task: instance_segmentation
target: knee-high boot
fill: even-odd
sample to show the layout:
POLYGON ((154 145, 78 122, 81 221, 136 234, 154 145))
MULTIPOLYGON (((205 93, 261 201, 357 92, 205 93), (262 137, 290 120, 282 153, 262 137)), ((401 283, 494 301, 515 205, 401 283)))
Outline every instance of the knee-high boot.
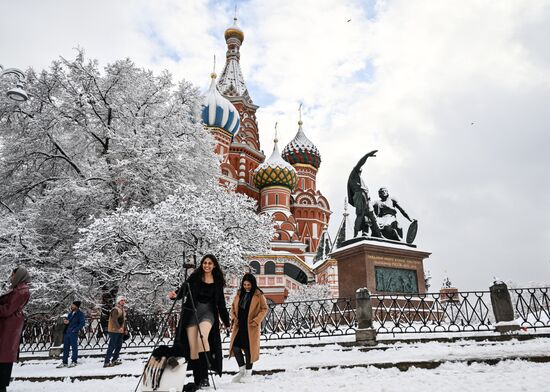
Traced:
POLYGON ((209 371, 208 360, 207 355, 209 355, 209 352, 200 352, 199 354, 200 368, 201 382, 197 385, 201 388, 204 387, 208 387, 210 386, 209 379, 209 371))
POLYGON ((186 383, 183 389, 183 391, 187 392, 190 391, 195 391, 199 386, 201 378, 200 377, 200 362, 197 358, 196 360, 190 359, 188 368, 191 368, 193 373, 193 382, 186 383))
POLYGON ((202 379, 201 368, 201 363, 200 359, 195 359, 197 360, 193 360, 193 377, 196 387, 199 387, 200 383, 202 379))

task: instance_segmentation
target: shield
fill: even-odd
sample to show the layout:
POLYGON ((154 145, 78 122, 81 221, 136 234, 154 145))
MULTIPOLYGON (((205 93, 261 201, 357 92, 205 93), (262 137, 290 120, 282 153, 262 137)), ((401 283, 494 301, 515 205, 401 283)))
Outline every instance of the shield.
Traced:
POLYGON ((417 220, 413 220, 409 226, 406 237, 406 243, 408 244, 412 244, 417 234, 418 226, 418 222, 417 220))

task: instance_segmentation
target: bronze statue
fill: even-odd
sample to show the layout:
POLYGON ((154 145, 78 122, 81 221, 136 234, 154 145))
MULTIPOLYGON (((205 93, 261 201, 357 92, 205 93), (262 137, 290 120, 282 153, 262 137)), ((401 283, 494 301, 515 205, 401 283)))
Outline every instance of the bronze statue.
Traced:
POLYGON ((397 220, 397 211, 400 211, 403 216, 411 222, 413 221, 395 199, 389 197, 389 193, 386 187, 380 188, 378 193, 380 198, 374 205, 374 211, 377 217, 377 222, 381 232, 384 237, 392 240, 401 241, 403 237, 403 230, 400 226, 397 220))
POLYGON ((369 157, 376 157, 377 150, 373 150, 360 159, 349 175, 347 186, 348 198, 349 203, 356 208, 356 217, 354 225, 354 237, 356 237, 360 231, 364 235, 369 235, 369 228, 373 237, 381 237, 381 235, 373 209, 370 203, 370 199, 367 186, 364 183, 361 177, 362 167, 368 158, 369 157))

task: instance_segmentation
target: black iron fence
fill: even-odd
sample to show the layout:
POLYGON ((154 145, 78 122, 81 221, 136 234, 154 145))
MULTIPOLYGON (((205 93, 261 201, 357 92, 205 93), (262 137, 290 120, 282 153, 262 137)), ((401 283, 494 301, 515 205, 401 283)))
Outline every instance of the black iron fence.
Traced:
POLYGON ((546 328, 550 326, 550 287, 545 287, 543 288, 518 288, 509 290, 514 308, 516 317, 520 319, 522 327, 528 329, 546 328))
MULTIPOLYGON (((419 294, 371 295, 373 326, 379 334, 432 333, 452 333, 484 331, 490 332, 495 330, 495 321, 489 291, 478 291, 458 292, 450 292, 419 294)), ((262 340, 312 338, 332 336, 355 335, 358 326, 355 299, 341 298, 339 299, 323 299, 277 304, 270 304, 268 313, 262 324, 262 340)), ((165 313, 140 315, 135 313, 128 320, 129 339, 125 343, 125 347, 152 347, 159 338, 167 345, 173 341, 179 319, 179 310, 169 316, 165 313), (166 322, 167 326, 162 337, 158 336, 166 322)), ((509 290, 516 319, 525 331, 550 327, 550 288, 521 288, 509 290)), ((22 338, 21 351, 26 352, 48 351, 53 344, 56 320, 44 315, 35 315, 28 319, 22 338)), ((101 323, 99 318, 88 318, 86 326, 80 333, 80 346, 82 350, 95 349, 105 349, 107 345, 107 335, 105 325, 101 323)), ((223 332, 223 342, 229 342, 229 336, 227 332, 223 332)))
POLYGON ((378 333, 415 333, 491 331, 495 322, 492 310, 489 291, 471 291, 469 292, 435 293, 403 295, 373 295, 371 298, 373 310, 373 321, 378 333))

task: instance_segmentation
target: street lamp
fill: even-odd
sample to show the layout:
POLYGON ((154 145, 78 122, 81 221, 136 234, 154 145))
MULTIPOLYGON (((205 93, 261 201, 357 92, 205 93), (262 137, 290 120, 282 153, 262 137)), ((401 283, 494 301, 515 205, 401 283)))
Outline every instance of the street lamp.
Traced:
POLYGON ((19 102, 23 102, 27 100, 28 96, 27 92, 23 88, 26 82, 26 78, 23 72, 16 68, 10 68, 3 70, 3 66, 0 66, 0 77, 10 74, 14 74, 18 77, 18 81, 15 88, 8 90, 6 94, 11 99, 19 102))

